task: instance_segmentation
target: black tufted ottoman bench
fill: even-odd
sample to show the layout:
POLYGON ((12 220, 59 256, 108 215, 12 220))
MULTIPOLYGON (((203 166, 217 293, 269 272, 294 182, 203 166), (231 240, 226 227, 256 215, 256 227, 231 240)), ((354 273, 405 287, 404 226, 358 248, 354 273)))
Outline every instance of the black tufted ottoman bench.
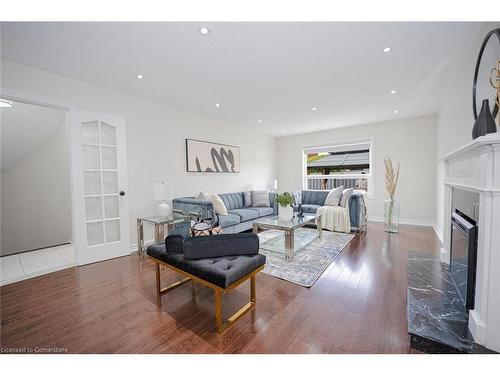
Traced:
POLYGON ((255 275, 264 268, 266 260, 265 256, 259 253, 259 241, 257 236, 253 234, 241 233, 243 234, 227 234, 199 237, 189 237, 177 235, 167 237, 164 244, 153 245, 147 248, 147 253, 155 263, 157 299, 157 305, 161 307, 161 295, 189 281, 198 282, 213 289, 215 293, 215 319, 217 332, 221 333, 245 313, 253 308, 256 303, 255 275), (250 278, 250 302, 226 320, 222 320, 222 295, 250 278), (161 287, 160 272, 160 266, 165 266, 185 276, 185 278, 164 288, 161 287))

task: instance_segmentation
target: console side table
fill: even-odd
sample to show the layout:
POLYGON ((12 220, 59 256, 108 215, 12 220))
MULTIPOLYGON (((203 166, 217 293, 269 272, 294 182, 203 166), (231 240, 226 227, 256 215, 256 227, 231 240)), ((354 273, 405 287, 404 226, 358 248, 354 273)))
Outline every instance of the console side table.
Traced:
POLYGON ((154 225, 154 240, 156 244, 163 242, 165 237, 176 225, 181 223, 190 222, 192 216, 177 213, 173 213, 175 214, 169 216, 163 217, 159 216, 141 217, 137 218, 137 230, 138 250, 138 254, 141 259, 144 254, 144 223, 154 225))

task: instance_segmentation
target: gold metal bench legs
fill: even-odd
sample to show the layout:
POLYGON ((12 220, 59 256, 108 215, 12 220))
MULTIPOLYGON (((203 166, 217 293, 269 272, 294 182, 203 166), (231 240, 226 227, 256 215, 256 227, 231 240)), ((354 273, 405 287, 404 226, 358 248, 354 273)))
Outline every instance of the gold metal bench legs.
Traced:
POLYGON ((161 295, 191 280, 193 281, 193 288, 194 286, 194 282, 198 282, 213 289, 215 294, 215 320, 217 332, 222 333, 247 312, 254 308, 256 304, 256 289, 255 278, 256 274, 262 270, 265 266, 262 266, 252 272, 229 286, 225 289, 197 277, 189 274, 168 264, 155 260, 157 298, 157 303, 158 307, 161 307, 161 295), (250 279, 250 301, 234 314, 224 321, 222 317, 222 295, 235 288, 247 279, 250 279), (167 267, 181 274, 186 277, 164 288, 161 288, 160 265, 167 267))

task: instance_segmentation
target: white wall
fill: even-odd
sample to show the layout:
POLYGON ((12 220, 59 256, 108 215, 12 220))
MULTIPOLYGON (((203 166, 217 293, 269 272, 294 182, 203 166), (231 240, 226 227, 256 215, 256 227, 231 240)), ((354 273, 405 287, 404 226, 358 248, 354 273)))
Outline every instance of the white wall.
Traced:
POLYGON ((432 225, 435 217, 435 181, 436 169, 435 140, 436 120, 435 115, 415 118, 341 128, 318 132, 280 138, 277 143, 278 147, 277 158, 279 162, 278 179, 278 186, 280 191, 302 189, 302 151, 304 147, 325 145, 345 142, 368 137, 373 139, 373 162, 374 194, 368 201, 368 214, 372 219, 381 220, 384 215, 384 202, 387 197, 384 182, 384 156, 390 156, 392 160, 401 163, 400 181, 397 189, 396 196, 400 201, 400 217, 402 222, 432 225))
MULTIPOLYGON (((472 108, 472 88, 473 76, 477 57, 483 40, 488 31, 496 27, 500 27, 500 23, 489 23, 484 26, 473 44, 474 45, 464 45, 464 53, 463 60, 458 62, 458 66, 455 72, 451 76, 447 87, 443 96, 443 100, 438 114, 437 123, 437 157, 439 158, 472 141, 472 128, 474 124, 474 120, 472 108)), ((436 217, 436 222, 438 229, 442 232, 443 223, 444 171, 444 167, 443 163, 438 163, 436 183, 437 206, 436 217)))
POLYGON ((33 68, 3 59, 1 69, 2 75, 1 86, 6 89, 23 92, 73 103, 79 109, 122 115, 126 117, 128 178, 128 195, 130 210, 130 224, 131 242, 136 243, 136 217, 153 214, 152 193, 152 183, 162 181, 173 182, 174 197, 196 194, 200 191, 225 192, 240 191, 252 187, 263 188, 276 176, 275 159, 276 142, 274 138, 263 135, 235 124, 223 123, 217 120, 174 109, 155 103, 33 68), (191 138, 225 143, 241 147, 241 172, 237 174, 190 174, 186 172, 185 157, 185 138, 191 138))
POLYGON ((69 154, 68 146, 69 142, 67 125, 65 121, 57 127, 55 132, 47 142, 26 158, 2 172, 2 201, 1 256, 70 242, 72 237, 72 225, 69 154))

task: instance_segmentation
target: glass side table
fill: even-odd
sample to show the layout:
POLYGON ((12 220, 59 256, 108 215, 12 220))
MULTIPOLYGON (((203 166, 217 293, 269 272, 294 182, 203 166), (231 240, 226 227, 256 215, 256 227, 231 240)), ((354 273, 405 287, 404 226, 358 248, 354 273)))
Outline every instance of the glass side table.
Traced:
POLYGON ((192 221, 191 220, 191 214, 186 214, 174 212, 172 215, 163 217, 159 216, 141 217, 137 218, 137 229, 138 251, 138 255, 142 258, 144 254, 144 223, 154 225, 154 238, 155 244, 162 243, 166 235, 178 224, 192 221))

